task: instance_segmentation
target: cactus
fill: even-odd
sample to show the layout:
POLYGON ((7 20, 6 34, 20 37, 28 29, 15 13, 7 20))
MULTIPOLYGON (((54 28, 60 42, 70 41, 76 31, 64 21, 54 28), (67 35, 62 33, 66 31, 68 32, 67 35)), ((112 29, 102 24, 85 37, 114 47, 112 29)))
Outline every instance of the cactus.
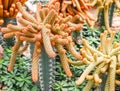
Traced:
MULTIPOLYGON (((36 85, 40 86, 41 91, 52 91, 52 86, 50 85, 54 82, 54 78, 55 66, 55 60, 53 57, 52 59, 48 57, 48 56, 45 52, 45 50, 43 46, 42 48, 41 52, 42 50, 39 60, 39 81, 35 83, 37 84, 36 85)), ((32 58, 32 56, 34 45, 32 42, 30 45, 31 52, 30 50, 31 56, 32 58)))
POLYGON ((101 33, 100 38, 100 44, 97 49, 92 48, 87 41, 88 40, 83 39, 83 41, 84 47, 83 47, 80 49, 81 53, 84 57, 83 61, 85 60, 89 61, 88 64, 88 65, 80 77, 76 80, 76 84, 79 85, 81 85, 85 79, 89 81, 88 82, 85 87, 84 87, 82 91, 90 91, 91 88, 95 86, 96 87, 100 86, 101 83, 103 84, 101 86, 101 88, 102 86, 101 91, 115 91, 115 87, 117 84, 118 86, 120 81, 115 77, 119 74, 120 74, 120 71, 118 67, 119 63, 120 55, 119 53, 120 49, 119 45, 120 43, 118 42, 113 42, 114 37, 116 33, 115 31, 111 31, 110 33, 106 30, 105 29, 104 33, 101 33), (101 74, 102 75, 105 74, 105 76, 104 78, 103 76, 101 80, 101 74), (105 82, 102 83, 102 81, 102 80, 105 81, 105 82), (107 76, 107 80, 106 81, 106 76, 107 76), (88 50, 89 48, 89 52, 88 50), (95 72, 92 72, 93 71, 95 72))
MULTIPOLYGON (((109 25, 111 28, 113 16, 115 7, 115 3, 113 2, 109 7, 109 25)), ((99 13, 98 17, 98 21, 100 25, 101 26, 105 26, 104 17, 104 7, 99 13)))
POLYGON ((52 91, 52 84, 54 80, 55 65, 55 60, 54 59, 50 59, 46 53, 45 54, 45 50, 46 49, 42 48, 41 58, 39 64, 39 79, 40 83, 41 91, 52 91))
MULTIPOLYGON (((2 27, 6 27, 8 23, 15 24, 16 24, 16 19, 15 18, 18 12, 18 9, 16 8, 16 4, 14 3, 19 2, 16 0, 0 0, 0 26, 2 27)), ((15 40, 14 36, 13 38, 3 39, 3 41, 7 44, 5 46, 9 47, 7 46, 13 46, 15 41, 15 40)), ((23 3, 27 0, 19 0, 20 3, 21 2, 23 4, 25 4, 23 3)))
POLYGON ((104 26, 105 25, 104 22, 104 9, 102 9, 99 13, 98 17, 98 21, 100 25, 100 26, 104 26))
MULTIPOLYGON (((39 79, 41 91, 52 91, 52 85, 51 84, 53 83, 54 79, 55 65, 55 60, 53 57, 51 60, 45 52, 45 50, 46 49, 42 48, 41 59, 40 57, 39 66, 39 79)), ((43 4, 41 5, 46 5, 44 4, 48 3, 48 0, 44 1, 46 0, 41 0, 39 1, 43 4)))
MULTIPOLYGON (((115 2, 113 2, 109 7, 109 25, 111 28, 112 24, 113 16, 115 8, 115 2)), ((98 21, 100 25, 101 26, 105 26, 104 17, 104 8, 99 12, 98 21)), ((106 74, 102 75, 102 77, 103 81, 100 86, 101 91, 103 91, 105 87, 105 82, 107 78, 107 75, 106 74)))
POLYGON ((115 8, 115 3, 114 2, 110 5, 109 14, 109 22, 110 28, 112 25, 113 16, 115 8))
MULTIPOLYGON (((37 3, 37 11, 33 14, 36 16, 33 16, 28 12, 22 8, 22 4, 19 2, 16 3, 18 10, 21 12, 22 16, 18 17, 17 16, 18 22, 22 25, 16 25, 8 24, 6 28, 2 28, 1 30, 4 34, 3 36, 4 38, 8 38, 16 36, 16 40, 20 40, 19 46, 15 46, 19 44, 16 42, 13 48, 11 58, 15 62, 16 57, 15 52, 18 53, 22 50, 19 50, 22 43, 23 42, 29 43, 28 44, 32 43, 35 45, 31 48, 35 48, 34 49, 32 53, 32 78, 33 82, 37 82, 38 80, 38 72, 39 72, 40 86, 42 91, 47 91, 51 90, 52 77, 52 73, 54 69, 54 60, 49 59, 51 58, 54 59, 56 55, 56 51, 58 51, 63 69, 66 74, 68 77, 72 77, 72 73, 70 70, 70 64, 74 64, 79 63, 80 65, 88 62, 86 60, 82 61, 77 61, 75 62, 67 58, 66 53, 67 50, 74 56, 78 59, 82 59, 82 57, 79 52, 76 51, 73 46, 74 46, 74 42, 72 37, 71 34, 73 31, 78 31, 83 28, 83 23, 86 21, 90 27, 94 26, 95 19, 93 17, 86 8, 90 8, 91 9, 92 7, 87 6, 84 1, 77 2, 75 6, 77 7, 72 7, 74 6, 73 1, 61 1, 57 0, 58 1, 52 1, 47 4, 48 5, 44 7, 43 8, 41 3, 37 3), (68 7, 63 7, 65 2, 65 6, 68 5, 68 7), (82 8, 80 5, 81 3, 83 6, 82 8), (53 48, 54 46, 56 49, 55 51, 53 48), (66 50, 64 47, 68 48, 66 50), (38 64, 39 66, 39 71, 38 69, 38 64), (93 21, 92 22, 92 23, 89 22, 93 21), (69 48, 72 47, 72 49, 69 48), (83 13, 80 12, 82 11, 83 13)), ((13 65, 9 67, 8 71, 9 71, 13 68, 14 64, 13 65)), ((11 59, 9 63, 13 63, 11 59)), ((26 49, 26 46, 22 47, 26 49)))

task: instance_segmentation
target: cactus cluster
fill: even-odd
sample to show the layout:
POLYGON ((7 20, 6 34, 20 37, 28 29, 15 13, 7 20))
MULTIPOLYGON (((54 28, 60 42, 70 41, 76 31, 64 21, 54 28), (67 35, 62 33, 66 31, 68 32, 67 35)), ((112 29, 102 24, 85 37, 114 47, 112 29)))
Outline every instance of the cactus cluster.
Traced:
MULTIPOLYGON (((73 63, 72 60, 69 60, 66 55, 66 50, 67 50, 77 59, 82 59, 82 57, 79 52, 76 51, 74 47, 74 42, 72 38, 71 33, 74 31, 78 31, 82 29, 84 22, 87 22, 90 27, 93 27, 94 25, 95 20, 93 16, 88 11, 92 6, 88 4, 83 0, 77 1, 79 0, 73 0, 68 1, 64 0, 52 0, 44 7, 43 8, 41 2, 37 3, 37 10, 33 16, 23 9, 22 4, 19 2, 16 3, 17 8, 23 16, 17 17, 17 19, 20 24, 21 25, 18 25, 8 24, 7 27, 3 27, 1 30, 2 33, 3 31, 3 37, 6 38, 10 38, 15 36, 17 40, 15 44, 12 49, 12 54, 10 60, 9 66, 8 67, 8 71, 10 71, 12 70, 18 53, 22 53, 28 46, 30 42, 34 43, 34 49, 32 59, 32 78, 34 82, 38 81, 38 67, 41 51, 43 45, 45 49, 45 51, 49 57, 50 58, 54 58, 56 55, 55 51, 53 49, 54 46, 57 50, 59 54, 62 66, 64 70, 68 77, 72 77, 72 73, 70 70, 69 63, 73 63), (24 44, 22 48, 21 45, 24 43, 22 42, 25 42, 25 46, 24 44)), ((81 64, 80 60, 79 62, 76 62, 81 64)))
POLYGON ((0 25, 4 23, 4 18, 10 18, 8 19, 15 18, 18 12, 18 9, 16 7, 16 2, 18 2, 18 1, 22 3, 23 5, 26 0, 0 0, 0 25))
POLYGON ((88 40, 83 39, 83 41, 84 47, 80 49, 81 54, 84 56, 83 61, 85 60, 87 61, 87 65, 88 65, 80 77, 76 80, 76 84, 78 85, 82 84, 85 79, 89 81, 88 82, 84 88, 83 87, 83 91, 90 91, 90 89, 94 86, 99 86, 101 84, 102 80, 101 78, 100 78, 102 74, 106 74, 107 72, 107 80, 106 82, 104 91, 115 91, 115 84, 118 85, 120 85, 120 81, 116 78, 116 75, 120 74, 120 65, 119 67, 120 63, 120 43, 114 42, 113 44, 114 35, 115 37, 115 33, 113 30, 110 34, 106 29, 104 32, 105 33, 101 33, 100 38, 100 44, 97 49, 92 48, 87 41, 88 40))
MULTIPOLYGON (((64 71, 68 77, 72 77, 72 73, 68 64, 79 65, 87 64, 88 66, 77 81, 76 82, 77 85, 80 85, 85 79, 89 80, 86 86, 83 90, 84 91, 89 91, 92 87, 94 85, 98 86, 102 81, 100 77, 101 73, 103 73, 107 72, 108 75, 106 84, 105 89, 106 91, 109 90, 114 91, 115 87, 115 83, 120 84, 119 80, 115 80, 115 76, 120 73, 119 70, 119 49, 120 51, 119 43, 112 43, 115 33, 110 30, 108 19, 108 7, 112 2, 112 0, 108 0, 104 2, 101 1, 103 0, 93 0, 93 3, 88 0, 68 0, 70 1, 64 0, 50 0, 46 6, 42 7, 42 4, 39 2, 37 3, 36 12, 32 15, 24 9, 23 8, 21 2, 16 2, 16 7, 18 11, 23 15, 16 18, 18 19, 19 25, 8 24, 7 27, 5 27, 1 28, 1 32, 3 33, 3 38, 10 38, 15 37, 16 39, 15 45, 13 47, 9 65, 8 66, 8 71, 12 71, 13 68, 16 60, 17 54, 25 51, 30 43, 34 43, 34 49, 32 55, 32 67, 31 71, 32 75, 32 79, 35 83, 36 82, 38 81, 38 72, 40 71, 44 71, 44 69, 39 69, 39 60, 42 54, 41 54, 43 50, 41 49, 45 49, 45 53, 47 54, 48 58, 52 59, 56 57, 56 51, 57 51, 60 57, 60 60, 64 71), (107 30, 103 33, 101 34, 100 39, 101 40, 100 45, 97 49, 93 49, 85 39, 83 39, 83 41, 84 47, 80 50, 81 52, 76 51, 74 47, 74 42, 72 36, 72 32, 75 31, 79 31, 83 28, 83 24, 86 22, 92 29, 96 20, 89 11, 89 9, 93 8, 97 3, 99 5, 98 10, 99 10, 104 7, 104 11, 105 25, 107 30), (81 61, 73 61, 68 58, 65 51, 69 51, 77 60, 83 60, 81 61), (88 74, 93 70, 94 70, 93 74, 92 75, 88 74), (24 46, 23 42, 25 42, 24 46), (52 48, 54 47, 56 50, 52 48)), ((40 61, 44 63, 40 63, 43 64, 49 65, 46 59, 45 61, 46 62, 40 61)), ((44 74, 39 74, 41 76, 40 79, 44 79, 44 74)), ((45 88, 42 84, 40 88, 45 88)), ((45 83, 41 81, 41 84, 45 83)))

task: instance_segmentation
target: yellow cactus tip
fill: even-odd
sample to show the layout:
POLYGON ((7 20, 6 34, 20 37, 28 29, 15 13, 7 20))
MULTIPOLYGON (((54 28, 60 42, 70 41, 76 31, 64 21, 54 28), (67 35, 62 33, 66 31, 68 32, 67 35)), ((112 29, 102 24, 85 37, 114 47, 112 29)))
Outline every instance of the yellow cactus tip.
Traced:
POLYGON ((72 77, 72 73, 70 72, 68 76, 70 79, 72 77))
POLYGON ((78 87, 80 84, 80 82, 79 81, 75 81, 75 83, 78 87))

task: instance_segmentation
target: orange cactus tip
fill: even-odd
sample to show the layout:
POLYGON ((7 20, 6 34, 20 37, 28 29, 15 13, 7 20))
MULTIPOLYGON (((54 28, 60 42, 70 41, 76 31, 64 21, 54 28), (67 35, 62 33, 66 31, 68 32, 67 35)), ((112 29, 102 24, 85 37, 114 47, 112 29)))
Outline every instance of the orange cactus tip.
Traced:
POLYGON ((4 38, 7 36, 3 35, 3 39, 4 38))
POLYGON ((9 72, 13 71, 12 70, 11 66, 10 68, 9 66, 7 70, 9 71, 7 72, 9 72))
POLYGON ((24 40, 24 37, 22 36, 18 37, 21 39, 19 40, 24 40))
POLYGON ((37 49, 37 53, 41 53, 41 49, 37 49))
POLYGON ((56 56, 56 54, 54 52, 53 55, 49 56, 52 58, 55 58, 56 56))
POLYGON ((35 45, 40 46, 40 42, 38 41, 36 41, 35 45))
POLYGON ((38 77, 36 76, 32 76, 32 80, 33 82, 37 82, 38 81, 38 77))
POLYGON ((0 24, 1 26, 4 22, 4 20, 2 19, 0 19, 0 24))
POLYGON ((15 35, 19 40, 20 38, 20 32, 16 32, 15 35))
POLYGON ((37 40, 41 40, 42 38, 41 34, 37 34, 36 36, 35 34, 35 39, 37 40))
POLYGON ((11 26, 13 24, 7 24, 7 27, 11 26))
POLYGON ((14 49, 14 45, 12 48, 12 52, 14 49))
POLYGON ((67 75, 70 79, 72 77, 72 73, 70 72, 68 72, 67 75))
POLYGON ((83 60, 84 57, 80 55, 79 58, 79 60, 83 60))
POLYGON ((53 40, 51 43, 52 46, 55 46, 55 42, 53 40))
POLYGON ((24 29, 22 29, 22 33, 27 33, 27 31, 24 27, 24 29))
POLYGON ((84 56, 82 54, 80 60, 83 60, 84 58, 84 56))

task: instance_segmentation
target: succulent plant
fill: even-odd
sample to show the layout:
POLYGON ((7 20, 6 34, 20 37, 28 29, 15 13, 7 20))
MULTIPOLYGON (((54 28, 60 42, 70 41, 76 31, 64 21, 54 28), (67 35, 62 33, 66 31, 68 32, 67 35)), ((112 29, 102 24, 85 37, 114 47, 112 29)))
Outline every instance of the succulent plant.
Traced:
POLYGON ((92 48, 89 44, 84 38, 83 40, 83 44, 84 44, 83 48, 80 49, 81 53, 82 54, 84 58, 83 57, 83 61, 86 61, 88 66, 86 68, 80 77, 76 80, 76 84, 79 85, 83 83, 85 79, 89 81, 88 82, 84 88, 83 87, 83 91, 90 91, 90 89, 94 86, 99 86, 102 82, 103 80, 100 78, 102 74, 107 74, 107 78, 104 90, 107 91, 115 91, 115 85, 118 85, 120 81, 116 78, 117 74, 119 74, 119 56, 120 46, 119 48, 120 43, 116 42, 113 43, 113 38, 114 40, 115 33, 114 31, 110 33, 109 34, 107 30, 105 31, 103 32, 105 33, 101 33, 100 38, 100 44, 97 49, 92 48))
MULTIPOLYGON (((25 51, 30 43, 33 43, 33 48, 34 48, 32 52, 32 67, 31 71, 32 75, 32 81, 37 82, 39 76, 40 82, 41 90, 46 91, 48 91, 51 87, 51 82, 52 77, 50 76, 53 75, 49 72, 53 72, 54 68, 50 67, 54 66, 54 62, 50 62, 56 57, 56 50, 60 56, 60 60, 64 71, 68 77, 72 77, 72 73, 70 69, 69 64, 78 65, 90 64, 88 67, 81 76, 76 82, 77 85, 81 84, 84 80, 86 76, 96 65, 100 64, 100 67, 105 65, 104 58, 107 59, 114 59, 115 56, 112 55, 115 53, 109 55, 113 56, 112 58, 105 54, 104 51, 106 52, 105 48, 104 48, 103 47, 104 43, 103 39, 101 36, 102 43, 101 47, 104 49, 99 50, 94 50, 96 49, 91 48, 85 40, 83 40, 84 44, 87 47, 82 49, 80 50, 85 49, 85 51, 82 51, 81 52, 83 56, 81 56, 79 52, 75 50, 74 46, 74 42, 72 37, 71 35, 73 31, 78 31, 82 29, 85 22, 92 28, 94 27, 94 22, 95 24, 96 20, 89 11, 89 9, 93 8, 96 3, 96 2, 89 3, 89 1, 80 0, 80 1, 76 0, 72 0, 68 1, 64 0, 52 0, 45 6, 43 8, 41 2, 37 3, 37 7, 36 11, 33 16, 23 9, 22 4, 19 2, 16 3, 18 9, 22 15, 23 16, 17 17, 17 21, 21 24, 19 25, 8 24, 7 27, 3 27, 0 32, 3 32, 3 38, 11 38, 15 36, 16 40, 15 44, 12 49, 12 52, 9 65, 8 67, 8 71, 12 71, 14 65, 16 60, 17 54, 22 52, 25 51), (73 61, 69 59, 66 55, 66 51, 68 51, 78 60, 84 60, 82 61, 73 61), (90 58, 87 54, 91 51, 92 53, 96 52, 94 53, 96 54, 90 54, 90 58), (85 55, 85 53, 86 49, 87 48, 87 52, 85 55), (23 42, 25 42, 25 45, 23 45, 23 42)), ((108 31, 104 33, 105 35, 106 41, 111 43, 112 39, 114 35, 115 34, 111 32, 111 34, 110 34, 112 37, 106 39, 107 33, 111 31, 109 30, 109 26, 107 26, 108 22, 106 21, 105 20, 105 24, 108 31)), ((106 13, 108 9, 107 9, 109 4, 104 7, 106 8, 104 12, 106 13)), ((100 77, 96 73, 95 75, 95 79, 100 77)), ((101 83, 101 79, 97 80, 97 84, 101 83)), ((107 64, 116 60, 112 61, 108 60, 106 64, 107 64)), ((111 47, 109 43, 107 50, 111 47)), ((108 14, 105 14, 105 19, 106 19, 108 14)), ((87 76, 91 78, 93 77, 91 76, 87 76)), ((101 2, 99 2, 100 4, 101 6, 101 2)))

